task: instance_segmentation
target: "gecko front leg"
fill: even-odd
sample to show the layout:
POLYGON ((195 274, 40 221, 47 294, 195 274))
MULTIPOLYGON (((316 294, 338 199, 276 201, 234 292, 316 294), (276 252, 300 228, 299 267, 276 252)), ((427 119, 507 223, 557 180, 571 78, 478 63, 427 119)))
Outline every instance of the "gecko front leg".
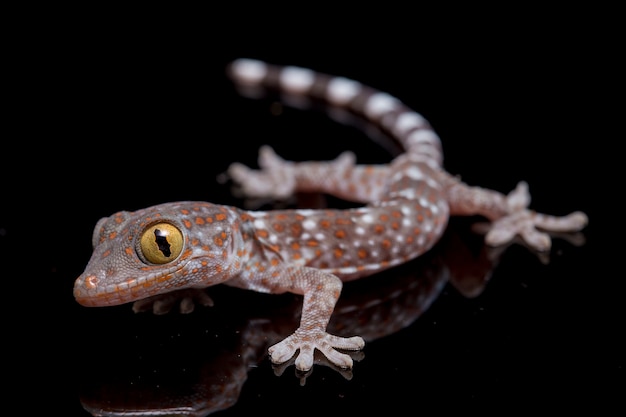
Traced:
MULTIPOLYGON (((352 368, 354 362, 350 356, 335 349, 358 350, 363 349, 365 342, 361 337, 356 336, 346 338, 328 334, 326 328, 342 289, 342 282, 337 276, 315 268, 307 267, 289 266, 273 272, 275 279, 271 281, 271 292, 290 292, 303 295, 303 307, 299 326, 294 333, 269 348, 270 360, 277 365, 289 360, 297 353, 295 364, 296 368, 301 371, 307 371, 313 367, 315 349, 323 353, 330 362, 341 368, 352 368)), ((270 281, 262 278, 261 283, 270 281)))

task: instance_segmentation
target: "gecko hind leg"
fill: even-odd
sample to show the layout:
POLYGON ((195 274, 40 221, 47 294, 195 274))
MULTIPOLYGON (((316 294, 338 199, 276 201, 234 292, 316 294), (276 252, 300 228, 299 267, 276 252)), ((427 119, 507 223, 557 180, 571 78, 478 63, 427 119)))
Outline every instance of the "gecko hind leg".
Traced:
POLYGON ((336 176, 350 168, 354 167, 356 158, 352 152, 344 152, 332 161, 314 162, 294 162, 285 160, 276 154, 270 146, 265 145, 260 148, 258 161, 259 169, 252 169, 240 163, 234 163, 229 166, 227 174, 240 188, 241 192, 248 197, 261 198, 285 199, 294 195, 300 188, 299 179, 306 183, 310 183, 311 179, 322 179, 328 177, 336 176))
POLYGON ((521 181, 516 188, 507 196, 506 203, 509 209, 509 213, 493 222, 488 228, 485 238, 487 244, 493 246, 500 246, 510 241, 518 235, 531 247, 539 251, 548 251, 551 247, 551 238, 549 232, 575 232, 584 228, 588 222, 587 214, 577 211, 565 216, 554 216, 535 212, 527 208, 530 202, 530 196, 527 183, 521 181))

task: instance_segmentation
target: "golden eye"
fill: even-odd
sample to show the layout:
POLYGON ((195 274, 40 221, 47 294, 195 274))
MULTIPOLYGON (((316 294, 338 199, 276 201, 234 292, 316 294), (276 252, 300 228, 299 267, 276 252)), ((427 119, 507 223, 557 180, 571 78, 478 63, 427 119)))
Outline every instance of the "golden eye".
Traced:
POLYGON ((179 256, 183 249, 184 243, 184 238, 182 232, 176 227, 170 223, 163 223, 155 224, 146 229, 143 233, 140 240, 140 250, 147 261, 156 264, 164 264, 173 261, 179 256))

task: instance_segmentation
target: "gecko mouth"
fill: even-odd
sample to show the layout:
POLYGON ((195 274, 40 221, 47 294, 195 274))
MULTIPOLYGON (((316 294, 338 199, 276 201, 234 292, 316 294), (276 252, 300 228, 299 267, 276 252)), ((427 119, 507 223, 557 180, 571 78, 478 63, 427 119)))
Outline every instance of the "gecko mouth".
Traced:
POLYGON ((122 283, 117 284, 99 285, 99 278, 93 274, 88 274, 80 277, 76 280, 73 291, 74 296, 77 302, 82 305, 88 307, 95 307, 114 306, 131 302, 143 297, 137 294, 140 288, 143 294, 154 284, 154 280, 132 278, 122 283))
POLYGON ((74 296, 77 302, 83 306, 89 307, 112 306, 123 304, 130 301, 130 287, 125 292, 123 287, 117 286, 98 286, 98 277, 94 275, 85 275, 76 280, 73 291, 74 296))

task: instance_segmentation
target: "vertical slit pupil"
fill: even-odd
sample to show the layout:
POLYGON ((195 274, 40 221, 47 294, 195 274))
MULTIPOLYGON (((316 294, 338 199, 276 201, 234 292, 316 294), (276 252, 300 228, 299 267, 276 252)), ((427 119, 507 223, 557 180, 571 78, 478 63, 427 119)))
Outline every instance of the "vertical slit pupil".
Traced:
POLYGON ((169 241, 168 243, 167 238, 167 233, 164 232, 159 229, 155 229, 154 231, 155 237, 155 241, 159 249, 163 254, 166 257, 170 257, 171 253, 169 241))

